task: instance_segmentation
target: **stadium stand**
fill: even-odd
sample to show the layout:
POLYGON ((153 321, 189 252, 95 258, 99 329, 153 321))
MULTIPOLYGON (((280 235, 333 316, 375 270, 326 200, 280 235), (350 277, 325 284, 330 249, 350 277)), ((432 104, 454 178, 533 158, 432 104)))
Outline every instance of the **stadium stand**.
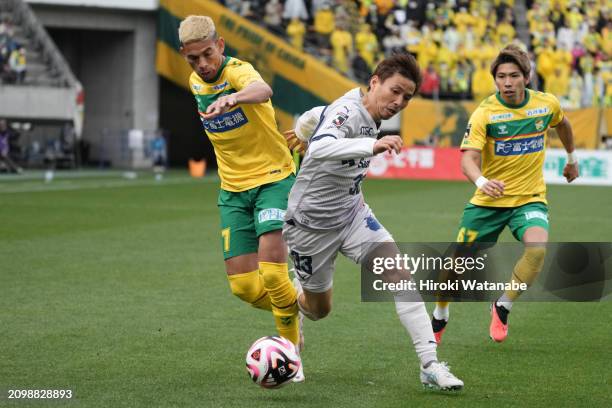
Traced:
POLYGON ((75 131, 79 132, 82 119, 80 113, 79 100, 82 93, 82 87, 43 26, 38 20, 29 5, 22 0, 3 0, 0 4, 0 81, 0 99, 11 102, 0 104, 0 117, 11 119, 11 126, 19 136, 12 138, 10 153, 12 159, 21 164, 30 167, 49 165, 54 166, 72 167, 76 166, 75 131), (35 132, 31 132, 33 122, 42 126, 34 126, 35 132))
POLYGON ((612 72, 610 58, 612 50, 612 21, 610 17, 610 2, 606 0, 497 0, 490 1, 458 0, 413 1, 409 0, 293 0, 269 2, 253 1, 220 1, 239 14, 264 23, 274 33, 281 33, 298 48, 316 56, 352 79, 363 83, 379 59, 398 49, 407 49, 416 56, 426 76, 423 96, 444 99, 478 99, 494 91, 496 87, 488 74, 489 63, 504 44, 514 42, 529 50, 533 58, 534 73, 531 87, 556 94, 565 108, 608 106, 612 103, 612 72))

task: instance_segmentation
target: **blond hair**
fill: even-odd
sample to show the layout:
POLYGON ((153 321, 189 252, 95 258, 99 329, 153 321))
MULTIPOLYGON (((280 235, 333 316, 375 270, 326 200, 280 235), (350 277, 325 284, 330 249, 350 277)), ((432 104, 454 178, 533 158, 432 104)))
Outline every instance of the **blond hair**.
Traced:
POLYGON ((180 24, 178 31, 181 44, 184 44, 195 41, 204 41, 212 38, 216 38, 216 34, 214 21, 209 16, 204 16, 190 15, 183 20, 180 24))

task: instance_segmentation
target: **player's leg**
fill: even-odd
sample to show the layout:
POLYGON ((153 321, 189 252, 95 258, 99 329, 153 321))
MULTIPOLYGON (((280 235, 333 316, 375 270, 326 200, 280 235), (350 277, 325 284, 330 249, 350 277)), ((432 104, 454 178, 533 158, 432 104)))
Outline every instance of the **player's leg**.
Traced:
POLYGON ((299 334, 297 296, 296 291, 289 278, 287 258, 287 248, 282 238, 283 219, 286 211, 288 195, 294 180, 295 176, 291 175, 285 179, 272 183, 266 184, 252 190, 252 197, 254 210, 253 215, 256 233, 259 240, 258 258, 259 268, 263 277, 264 288, 268 292, 277 329, 280 335, 299 345, 299 334))
MULTIPOLYGON (((467 204, 462 215, 456 241, 457 243, 486 242, 496 242, 500 234, 507 222, 511 213, 505 209, 476 206, 472 204, 467 204)), ((436 340, 439 345, 449 320, 449 301, 445 300, 438 300, 433 311, 431 322, 436 340)))
MULTIPOLYGON (((523 254, 514 267, 510 283, 525 283, 529 286, 533 283, 543 266, 546 253, 546 244, 548 240, 548 213, 547 206, 543 203, 531 203, 514 209, 509 225, 515 237, 525 244, 523 254)), ((508 336, 508 319, 513 303, 523 291, 515 290, 508 290, 491 306, 491 313, 490 336, 494 341, 501 342, 508 336)))
MULTIPOLYGON (((438 362, 436 348, 437 346, 424 302, 416 291, 410 292, 397 292, 394 296, 396 312, 401 323, 411 338, 417 355, 421 363, 421 380, 423 384, 443 389, 454 390, 463 388, 463 382, 453 375, 445 364, 438 362)), ((370 267, 373 258, 377 257, 394 258, 399 254, 399 250, 391 235, 377 220, 368 206, 364 204, 363 208, 355 218, 350 227, 344 230, 341 237, 343 241, 341 251, 345 256, 366 267, 370 267)), ((382 276, 385 281, 397 283, 401 280, 411 280, 409 272, 392 269, 384 272, 382 276)))
MULTIPOLYGON (((283 237, 289 248, 293 261, 295 274, 294 285, 297 291, 297 303, 300 313, 299 325, 300 329, 300 351, 303 347, 302 318, 305 316, 312 320, 318 320, 328 315, 331 309, 333 273, 338 244, 334 237, 335 233, 318 233, 302 230, 289 221, 283 228, 283 237)), ((303 373, 299 372, 294 381, 303 381, 303 373)))
POLYGON ((339 237, 337 232, 315 232, 302 229, 290 222, 283 227, 283 237, 288 246, 293 263, 295 274, 294 285, 298 292, 298 305, 302 313, 310 320, 318 320, 327 316, 332 309, 333 277, 335 262, 340 245, 339 237))
POLYGON ((270 298, 264 287, 263 278, 259 269, 257 253, 258 246, 253 219, 246 197, 246 193, 234 193, 221 190, 219 197, 219 206, 221 218, 221 244, 225 261, 225 266, 231 291, 237 297, 256 308, 267 310, 271 310, 270 298))

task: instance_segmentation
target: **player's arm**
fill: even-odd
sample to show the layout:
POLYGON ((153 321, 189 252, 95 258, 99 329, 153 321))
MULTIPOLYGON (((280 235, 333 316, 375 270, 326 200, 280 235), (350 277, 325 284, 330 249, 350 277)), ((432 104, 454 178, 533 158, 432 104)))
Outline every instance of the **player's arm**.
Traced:
POLYGON ((487 121, 486 116, 482 109, 478 108, 473 112, 471 117, 461 143, 461 149, 464 153, 461 157, 461 170, 466 177, 487 195, 496 198, 501 197, 504 193, 504 182, 500 180, 490 180, 482 175, 482 150, 486 144, 487 136, 486 125, 487 121))
POLYGON ((560 139, 568 155, 568 159, 563 171, 563 175, 566 179, 569 184, 579 176, 579 170, 577 158, 574 152, 575 149, 574 144, 573 133, 571 125, 565 116, 555 128, 560 139))
POLYGON ((378 140, 370 138, 346 139, 336 139, 331 135, 322 134, 311 138, 310 155, 313 159, 325 160, 354 159, 365 157, 370 157, 386 151, 400 153, 403 142, 402 137, 395 135, 391 135, 385 136, 378 140))
POLYGON ((470 149, 468 150, 464 150, 461 160, 461 166, 463 174, 481 190, 486 194, 494 198, 502 197, 505 186, 504 182, 499 180, 493 179, 489 180, 482 175, 481 168, 481 150, 470 149))
POLYGON ((287 131, 283 133, 287 142, 289 149, 301 154, 305 153, 310 138, 316 129, 322 117, 325 107, 326 106, 317 106, 306 112, 301 115, 296 122, 295 128, 287 131))
POLYGON ((364 157, 371 157, 379 153, 390 151, 400 152, 403 142, 400 136, 386 136, 378 140, 367 137, 355 137, 358 133, 361 126, 361 120, 354 110, 346 106, 334 107, 332 111, 324 114, 321 125, 317 127, 315 134, 310 138, 308 153, 311 158, 317 160, 337 160, 358 159, 364 157))
POLYGON ((262 81, 254 81, 238 92, 220 97, 206 109, 206 113, 201 116, 205 119, 210 119, 226 112, 230 109, 238 104, 254 104, 266 102, 271 98, 273 92, 269 85, 262 81))

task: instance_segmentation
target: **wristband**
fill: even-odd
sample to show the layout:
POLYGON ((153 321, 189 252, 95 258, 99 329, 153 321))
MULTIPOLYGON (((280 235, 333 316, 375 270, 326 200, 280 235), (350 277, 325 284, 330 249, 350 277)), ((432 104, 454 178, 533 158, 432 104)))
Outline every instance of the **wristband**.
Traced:
POLYGON ((479 176, 475 182, 475 185, 480 189, 489 181, 486 177, 482 176, 479 176))
POLYGON ((574 151, 570 153, 567 153, 567 164, 577 164, 578 160, 577 156, 574 151))

